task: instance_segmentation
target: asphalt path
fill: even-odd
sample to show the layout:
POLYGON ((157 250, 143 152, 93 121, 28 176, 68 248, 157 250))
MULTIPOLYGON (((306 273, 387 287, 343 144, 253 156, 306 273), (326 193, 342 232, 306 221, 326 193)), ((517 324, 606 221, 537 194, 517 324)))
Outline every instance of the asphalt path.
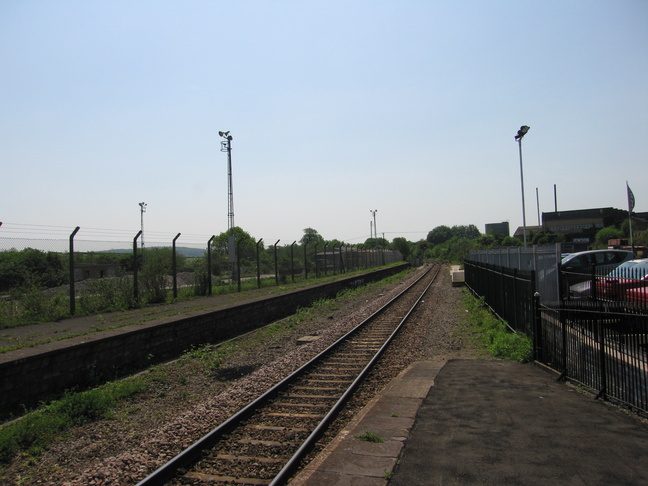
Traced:
POLYGON ((535 366, 497 360, 451 360, 441 368, 417 413, 413 427, 389 482, 389 486, 436 485, 633 485, 648 485, 648 426, 640 418, 556 380, 556 376, 535 366))

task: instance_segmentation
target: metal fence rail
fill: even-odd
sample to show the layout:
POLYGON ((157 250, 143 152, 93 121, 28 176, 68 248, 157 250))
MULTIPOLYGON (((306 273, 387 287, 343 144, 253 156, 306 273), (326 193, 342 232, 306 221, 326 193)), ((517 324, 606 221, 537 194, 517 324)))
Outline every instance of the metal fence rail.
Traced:
POLYGON ((159 303, 178 298, 206 295, 221 291, 218 287, 235 286, 240 290, 242 285, 275 285, 386 265, 402 261, 400 252, 384 248, 359 248, 351 245, 322 243, 300 245, 296 242, 280 245, 281 239, 266 247, 262 240, 242 239, 237 242, 235 252, 215 236, 199 238, 195 235, 148 235, 144 249, 141 231, 127 238, 121 233, 113 233, 103 240, 93 240, 92 236, 101 236, 100 230, 84 232, 77 227, 63 235, 63 229, 57 229, 52 238, 0 236, 0 268, 3 277, 0 282, 0 328, 18 325, 19 319, 54 320, 70 315, 91 314, 140 306, 149 303, 159 303))
POLYGON ((534 283, 537 279, 532 272, 523 272, 490 264, 469 261, 465 263, 465 283, 516 330, 524 332, 534 340, 534 358, 558 371, 563 377, 595 390, 598 397, 611 398, 648 414, 648 306, 642 302, 612 301, 590 296, 585 299, 563 299, 556 302, 541 303, 539 298, 534 299, 534 283))
POLYGON ((531 335, 534 311, 533 297, 535 293, 535 271, 526 271, 484 263, 465 261, 464 264, 466 284, 470 287, 473 292, 482 297, 492 310, 505 321, 512 329, 531 335))

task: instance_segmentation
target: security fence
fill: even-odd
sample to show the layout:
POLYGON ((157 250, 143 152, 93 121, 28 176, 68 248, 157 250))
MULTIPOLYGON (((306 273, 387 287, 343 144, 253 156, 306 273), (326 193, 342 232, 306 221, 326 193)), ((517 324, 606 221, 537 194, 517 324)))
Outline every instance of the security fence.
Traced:
POLYGON ((250 288, 257 288, 335 275, 400 262, 403 256, 397 251, 379 248, 361 248, 350 245, 321 242, 311 244, 283 243, 280 239, 265 247, 263 239, 255 240, 245 235, 233 240, 223 235, 207 238, 194 235, 147 233, 145 243, 141 231, 128 237, 127 233, 111 232, 102 235, 101 230, 82 231, 77 227, 49 238, 0 236, 0 327, 7 327, 33 322, 54 320, 71 315, 84 315, 138 307, 149 304, 250 288))
POLYGON ((531 255, 540 255, 535 261, 535 269, 521 269, 483 262, 493 258, 493 252, 464 262, 466 284, 477 296, 481 296, 488 305, 517 332, 523 332, 533 339, 534 359, 556 369, 561 376, 595 390, 597 397, 611 398, 648 414, 648 288, 638 288, 633 299, 614 299, 607 293, 596 291, 601 277, 594 276, 589 286, 594 290, 576 298, 567 292, 542 301, 540 288, 548 288, 537 284, 549 276, 556 286, 561 279, 559 261, 555 259, 554 268, 537 263, 551 261, 544 253, 525 253, 532 262, 531 255))
POLYGON ((511 247, 488 250, 474 251, 470 253, 468 260, 474 262, 482 263, 520 271, 534 271, 535 289, 539 294, 541 302, 553 305, 559 301, 560 289, 560 282, 558 270, 561 259, 561 244, 524 247, 511 247))

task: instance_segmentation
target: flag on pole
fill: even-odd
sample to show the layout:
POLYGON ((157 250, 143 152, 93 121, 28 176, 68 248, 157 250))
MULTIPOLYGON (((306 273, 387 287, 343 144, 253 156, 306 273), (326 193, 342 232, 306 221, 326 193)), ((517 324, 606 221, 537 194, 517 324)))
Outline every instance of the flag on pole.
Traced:
POLYGON ((626 181, 627 191, 628 203, 629 213, 630 211, 631 213, 635 206, 635 199, 634 195, 629 186, 627 182, 626 181))

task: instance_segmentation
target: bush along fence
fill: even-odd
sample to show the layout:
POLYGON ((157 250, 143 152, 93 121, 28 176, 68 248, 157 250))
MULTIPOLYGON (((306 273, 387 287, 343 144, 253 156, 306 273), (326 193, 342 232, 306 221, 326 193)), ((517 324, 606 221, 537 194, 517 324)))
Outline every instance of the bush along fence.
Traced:
POLYGON ((179 232, 172 240, 165 242, 155 241, 145 248, 141 230, 130 241, 108 242, 77 240, 78 227, 71 232, 66 240, 10 239, 0 238, 0 328, 35 322, 51 321, 72 315, 86 315, 132 308, 174 300, 274 285, 336 275, 390 264, 402 261, 400 252, 384 248, 372 248, 320 241, 308 244, 280 245, 278 240, 268 247, 243 232, 235 240, 223 235, 213 236, 201 246, 180 246, 183 237, 179 232))
POLYGON ((465 283, 475 295, 483 298, 485 303, 517 332, 524 332, 533 340, 534 359, 556 370, 562 379, 567 379, 593 390, 598 398, 609 398, 624 404, 644 414, 648 414, 648 308, 645 302, 609 301, 590 295, 587 299, 577 300, 566 298, 548 303, 542 302, 536 288, 537 276, 534 271, 526 271, 473 261, 465 261, 465 283))

